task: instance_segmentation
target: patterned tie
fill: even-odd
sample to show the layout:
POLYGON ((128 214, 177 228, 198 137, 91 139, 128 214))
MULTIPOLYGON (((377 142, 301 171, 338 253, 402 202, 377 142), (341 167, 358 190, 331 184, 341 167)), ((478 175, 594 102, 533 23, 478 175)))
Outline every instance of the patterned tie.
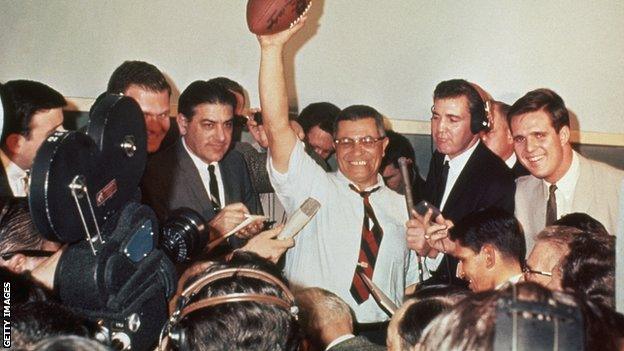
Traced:
MULTIPOLYGON (((372 280, 374 268, 381 241, 383 236, 383 230, 380 225, 369 202, 369 195, 377 190, 381 187, 376 187, 369 191, 360 191, 350 183, 349 187, 363 198, 364 215, 362 229, 361 242, 358 260, 358 264, 362 269, 365 275, 372 280), (372 228, 370 228, 370 222, 372 222, 372 228)), ((353 277, 352 284, 350 289, 351 295, 359 305, 368 299, 370 293, 362 279, 358 274, 356 266, 353 277)))
POLYGON ((547 201, 546 216, 546 226, 552 225, 557 219, 557 207, 555 191, 557 190, 557 186, 554 184, 549 185, 549 197, 547 201))
POLYGON ((211 164, 208 168, 210 178, 209 183, 211 201, 214 211, 217 212, 221 209, 221 203, 219 195, 219 191, 216 178, 215 171, 215 166, 211 164))
POLYGON ((434 205, 439 208, 441 207, 441 203, 445 192, 446 182, 447 182, 448 174, 450 166, 449 167, 449 162, 448 160, 444 162, 440 175, 440 177, 438 180, 438 185, 437 187, 438 191, 436 199, 434 205))

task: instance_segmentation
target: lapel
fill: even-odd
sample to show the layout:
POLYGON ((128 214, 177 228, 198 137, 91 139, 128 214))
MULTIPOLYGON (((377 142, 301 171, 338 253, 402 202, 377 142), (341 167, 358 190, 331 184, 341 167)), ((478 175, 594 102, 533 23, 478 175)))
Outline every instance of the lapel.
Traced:
POLYGON ((202 213, 208 213, 212 214, 213 210, 209 199, 196 167, 189 155, 185 149, 181 139, 176 145, 177 165, 179 175, 176 180, 181 183, 190 201, 200 207, 202 213))
POLYGON ((235 187, 234 185, 236 177, 236 173, 234 171, 231 166, 231 162, 228 162, 228 157, 231 152, 231 150, 219 161, 219 165, 221 176, 221 180, 224 190, 224 196, 225 198, 222 206, 225 206, 230 203, 239 201, 241 200, 236 200, 232 201, 232 195, 238 191, 238 187, 235 187))
MULTIPOLYGON (((473 193, 475 192, 475 184, 480 183, 480 178, 479 173, 483 171, 480 166, 480 162, 477 161, 482 157, 484 144, 480 142, 466 163, 449 194, 445 204, 445 208, 446 212, 457 211, 459 207, 463 207, 463 204, 458 202, 466 191, 473 193)), ((476 201, 478 199, 471 199, 476 201)))
POLYGON ((13 195, 12 191, 9 184, 5 169, 1 162, 0 163, 0 196, 12 197, 13 195))
POLYGON ((579 177, 576 183, 572 203, 572 212, 580 212, 587 213, 591 204, 595 203, 596 189, 591 186, 596 183, 594 180, 595 176, 589 160, 576 153, 579 160, 579 177))

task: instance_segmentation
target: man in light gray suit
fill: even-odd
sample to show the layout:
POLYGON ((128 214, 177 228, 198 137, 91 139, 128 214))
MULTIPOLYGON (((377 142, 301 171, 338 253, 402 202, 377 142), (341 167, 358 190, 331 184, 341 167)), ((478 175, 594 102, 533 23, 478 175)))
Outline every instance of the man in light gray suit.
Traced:
POLYGON ((605 164, 585 158, 573 150, 570 143, 570 128, 569 115, 562 98, 550 89, 538 89, 528 93, 513 104, 509 111, 508 118, 514 141, 514 150, 518 158, 531 174, 518 178, 515 199, 515 213, 524 228, 527 241, 527 253, 532 248, 534 235, 563 215, 574 212, 586 213, 600 221, 611 234, 615 235, 618 215, 619 200, 622 195, 619 185, 624 177, 624 172, 605 164))

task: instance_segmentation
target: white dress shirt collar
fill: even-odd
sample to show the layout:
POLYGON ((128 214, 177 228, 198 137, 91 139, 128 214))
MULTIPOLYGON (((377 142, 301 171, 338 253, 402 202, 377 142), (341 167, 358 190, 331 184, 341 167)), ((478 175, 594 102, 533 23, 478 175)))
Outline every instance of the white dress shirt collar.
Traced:
POLYGON ((181 140, 185 150, 189 155, 199 173, 201 179, 208 197, 211 197, 209 184, 210 178, 208 167, 209 165, 213 165, 215 168, 215 175, 219 191, 220 203, 221 207, 226 206, 225 199, 224 190, 219 164, 220 163, 216 161, 208 164, 194 154, 188 147, 183 137, 182 136, 181 140))
POLYGON ((337 173, 337 179, 338 179, 346 184, 352 184, 360 191, 369 191, 374 188, 379 186, 380 187, 384 187, 385 185, 383 178, 378 172, 377 175, 377 183, 367 187, 363 190, 359 189, 359 187, 345 176, 339 169, 336 173, 337 173))
POLYGON ((329 343, 325 349, 325 351, 326 351, 333 347, 342 342, 356 337, 352 334, 345 334, 335 339, 330 343, 329 343))
POLYGON ((0 157, 1 161, 6 173, 8 183, 14 196, 18 197, 22 197, 27 196, 25 188, 26 184, 25 180, 27 176, 27 172, 14 163, 9 158, 1 148, 0 151, 0 157))
POLYGON ((506 165, 511 169, 515 166, 517 159, 515 153, 516 152, 512 153, 510 157, 506 160, 505 161, 506 165))
MULTIPOLYGON (((557 189, 555 193, 557 206, 557 219, 571 212, 575 189, 580 173, 579 157, 575 151, 573 151, 571 164, 568 170, 563 176, 563 177, 556 182, 557 189)), ((543 181, 545 191, 544 194, 549 194, 549 188, 551 184, 544 180, 543 181)))
POLYGON ((449 170, 444 192, 442 200, 441 199, 440 209, 443 209, 445 205, 449 195, 459 176, 469 159, 480 142, 478 139, 475 144, 457 156, 452 159, 450 159, 448 155, 445 155, 444 162, 449 161, 449 170))

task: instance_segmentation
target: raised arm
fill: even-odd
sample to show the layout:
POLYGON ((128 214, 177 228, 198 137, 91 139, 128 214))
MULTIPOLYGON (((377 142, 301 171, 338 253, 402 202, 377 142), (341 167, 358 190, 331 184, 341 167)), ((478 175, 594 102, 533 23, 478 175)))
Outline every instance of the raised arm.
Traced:
POLYGON ((293 34, 297 32, 304 24, 305 17, 299 23, 292 28, 276 34, 263 36, 258 36, 261 48, 261 56, 259 82, 260 99, 265 131, 267 135, 269 150, 273 165, 278 172, 283 173, 288 172, 288 164, 291 153, 298 139, 296 134, 290 126, 288 119, 288 102, 284 72, 283 51, 285 45, 293 34))

